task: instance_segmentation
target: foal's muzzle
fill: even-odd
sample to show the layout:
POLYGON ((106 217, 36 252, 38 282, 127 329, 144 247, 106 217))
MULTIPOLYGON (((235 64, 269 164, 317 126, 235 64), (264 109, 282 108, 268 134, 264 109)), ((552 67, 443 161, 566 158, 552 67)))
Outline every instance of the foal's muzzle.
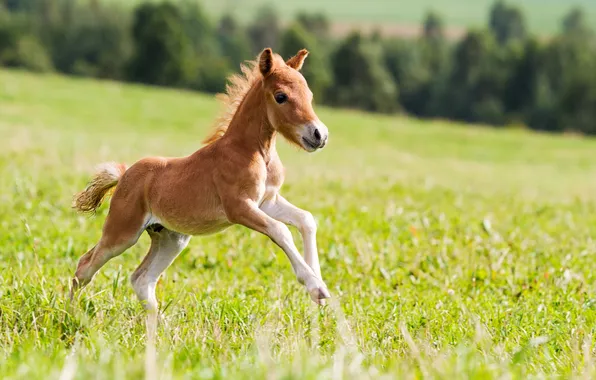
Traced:
POLYGON ((319 120, 315 120, 304 125, 303 132, 301 138, 301 143, 305 150, 312 152, 325 146, 328 140, 328 130, 326 126, 319 120))

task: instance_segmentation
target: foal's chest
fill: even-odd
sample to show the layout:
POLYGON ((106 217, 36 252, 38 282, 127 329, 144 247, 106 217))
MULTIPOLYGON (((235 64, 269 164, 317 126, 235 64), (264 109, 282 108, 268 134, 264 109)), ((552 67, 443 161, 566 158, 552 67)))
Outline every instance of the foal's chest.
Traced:
POLYGON ((259 183, 257 193, 258 193, 257 202, 260 206, 264 200, 271 198, 274 194, 278 192, 282 185, 284 180, 284 169, 279 158, 276 157, 276 159, 272 159, 267 166, 267 168, 265 180, 259 183))
POLYGON ((261 183, 258 190, 257 199, 256 201, 259 206, 267 199, 269 199, 275 194, 279 191, 280 186, 268 184, 266 183, 261 183))

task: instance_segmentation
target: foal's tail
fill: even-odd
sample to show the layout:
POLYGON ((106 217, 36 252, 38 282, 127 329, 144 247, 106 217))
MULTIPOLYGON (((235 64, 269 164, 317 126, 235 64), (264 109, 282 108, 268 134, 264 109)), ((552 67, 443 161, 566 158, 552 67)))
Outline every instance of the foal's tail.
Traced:
POLYGON ((99 165, 97 172, 84 190, 75 195, 72 207, 81 212, 93 212, 100 206, 109 190, 116 186, 118 182, 127 169, 126 165, 112 162, 99 165))

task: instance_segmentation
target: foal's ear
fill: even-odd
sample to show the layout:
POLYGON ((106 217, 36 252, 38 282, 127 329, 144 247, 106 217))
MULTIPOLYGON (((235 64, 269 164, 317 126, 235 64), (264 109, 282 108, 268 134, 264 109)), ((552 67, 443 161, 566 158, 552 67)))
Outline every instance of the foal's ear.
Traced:
POLYGON ((305 60, 309 53, 306 49, 301 49, 297 54, 288 60, 286 62, 287 65, 299 71, 302 67, 305 60))
POLYGON ((267 48, 262 51, 262 52, 259 57, 259 69, 262 75, 266 76, 271 72, 273 68, 274 60, 273 53, 271 48, 267 48))

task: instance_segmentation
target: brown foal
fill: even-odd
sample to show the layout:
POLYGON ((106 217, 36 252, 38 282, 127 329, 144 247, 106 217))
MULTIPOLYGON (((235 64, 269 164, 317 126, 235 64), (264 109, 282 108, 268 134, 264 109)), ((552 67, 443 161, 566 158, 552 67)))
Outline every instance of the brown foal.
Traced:
POLYGON ((129 168, 121 164, 108 163, 103 165, 84 191, 75 196, 74 207, 81 211, 95 211, 110 189, 115 188, 101 238, 98 243, 80 258, 73 282, 71 297, 79 287, 89 283, 98 270, 112 258, 119 255, 136 243, 143 231, 147 231, 151 239, 151 248, 130 279, 138 297, 150 311, 158 309, 155 293, 156 283, 161 275, 188 243, 191 235, 203 235, 218 232, 234 224, 240 224, 268 236, 285 252, 300 283, 304 284, 312 299, 321 305, 330 295, 321 277, 316 241, 316 225, 312 214, 293 205, 279 194, 284 178, 284 169, 276 150, 276 138, 279 134, 310 153, 326 146, 328 129, 317 117, 312 106, 312 93, 300 71, 308 52, 303 49, 286 62, 270 49, 265 49, 256 60, 242 67, 243 75, 232 76, 223 99, 228 108, 212 135, 204 141, 208 144, 189 156, 180 158, 151 157, 140 160, 129 168), (286 224, 297 226, 303 238, 305 255, 301 256, 286 224))

